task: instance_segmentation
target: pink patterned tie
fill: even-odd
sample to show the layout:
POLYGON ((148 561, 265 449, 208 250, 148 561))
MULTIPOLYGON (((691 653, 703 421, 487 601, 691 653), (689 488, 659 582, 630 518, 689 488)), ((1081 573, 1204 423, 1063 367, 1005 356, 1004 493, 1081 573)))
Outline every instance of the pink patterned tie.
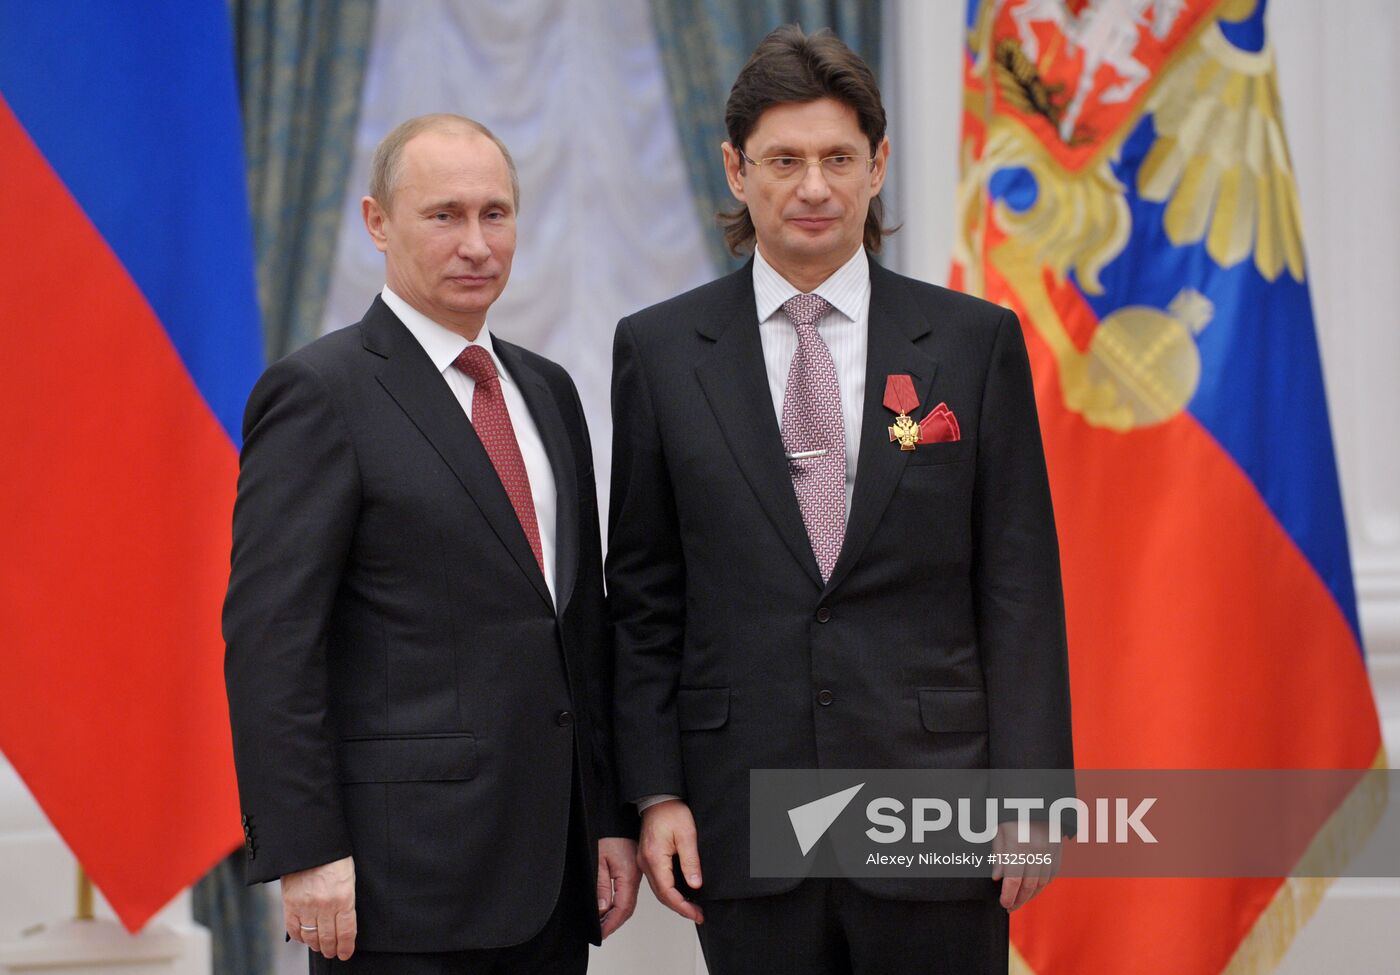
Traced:
POLYGON ((782 306, 797 331, 798 343, 787 381, 782 410, 782 437, 797 500, 823 580, 829 579, 844 539, 846 462, 844 428, 836 369, 830 353, 815 324, 833 307, 818 294, 799 294, 787 300, 782 306))
POLYGON ((541 541, 528 474, 501 389, 500 379, 490 355, 482 345, 470 345, 460 355, 452 364, 475 381, 475 387, 472 398, 471 421, 508 496, 541 569, 545 572, 541 541))

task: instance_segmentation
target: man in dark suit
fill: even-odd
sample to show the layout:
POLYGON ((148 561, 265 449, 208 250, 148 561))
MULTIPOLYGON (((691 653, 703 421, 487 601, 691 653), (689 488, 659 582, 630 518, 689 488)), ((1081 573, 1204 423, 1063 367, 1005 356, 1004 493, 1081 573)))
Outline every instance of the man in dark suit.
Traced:
POLYGON ((753 261, 734 274, 624 319, 617 327, 613 397, 614 445, 607 580, 617 643, 616 728, 622 795, 643 807, 640 859, 661 901, 696 923, 711 975, 747 972, 1006 972, 1008 915, 1049 881, 1049 867, 989 879, 764 879, 748 875, 749 770, 796 768, 1072 768, 1065 634, 1056 537, 1027 357, 1018 320, 1006 309, 891 273, 871 260, 885 234, 879 198, 890 150, 878 88, 869 67, 835 37, 785 26, 761 42, 730 92, 723 158, 730 188, 742 205, 726 222, 731 249, 757 248, 753 261))
POLYGON ((234 524, 232 570, 224 614, 227 680, 250 882, 281 879, 287 934, 310 947, 313 972, 584 972, 588 950, 630 916, 638 883, 631 811, 619 805, 611 762, 611 646, 604 604, 595 481, 585 420, 574 386, 562 368, 492 334, 486 312, 506 286, 514 250, 519 187, 510 154, 483 126, 457 115, 411 119, 389 135, 376 152, 363 219, 386 260, 386 287, 359 324, 327 336, 270 367, 249 398, 234 524))

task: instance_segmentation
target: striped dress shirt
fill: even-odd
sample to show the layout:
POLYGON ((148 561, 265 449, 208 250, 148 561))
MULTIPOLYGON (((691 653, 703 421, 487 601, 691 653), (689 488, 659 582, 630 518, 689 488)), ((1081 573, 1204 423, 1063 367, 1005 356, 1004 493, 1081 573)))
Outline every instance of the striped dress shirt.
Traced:
MULTIPOLYGON (((845 497, 847 518, 849 518, 857 465, 866 381, 867 335, 871 289, 868 258, 862 246, 847 262, 811 292, 823 297, 834 308, 818 322, 817 331, 829 349, 836 369, 845 433, 846 465, 845 497)), ((765 367, 776 416, 780 426, 788 375, 798 344, 797 331, 781 308, 782 303, 801 292, 777 272, 756 249, 753 273, 753 284, 765 367)))

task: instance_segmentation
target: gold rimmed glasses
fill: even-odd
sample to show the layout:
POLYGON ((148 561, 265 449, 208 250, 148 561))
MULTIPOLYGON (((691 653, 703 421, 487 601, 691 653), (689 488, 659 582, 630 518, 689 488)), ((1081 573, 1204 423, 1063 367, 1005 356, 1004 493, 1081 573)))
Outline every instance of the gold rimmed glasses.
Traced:
POLYGON ((761 178, 774 182, 788 182, 803 178, 810 167, 816 165, 820 167, 825 178, 836 181, 857 179, 869 173, 873 166, 873 157, 844 153, 834 154, 817 159, 812 159, 788 155, 776 155, 755 159, 742 150, 738 150, 742 159, 756 167, 761 178))

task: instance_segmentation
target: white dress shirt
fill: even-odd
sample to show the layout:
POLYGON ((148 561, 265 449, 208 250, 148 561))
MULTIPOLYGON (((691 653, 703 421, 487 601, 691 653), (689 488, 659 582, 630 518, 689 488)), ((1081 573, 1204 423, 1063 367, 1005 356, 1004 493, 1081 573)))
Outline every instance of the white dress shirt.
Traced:
POLYGON ((452 364, 469 345, 480 345, 488 351, 500 377, 502 393, 527 471, 540 537, 545 579, 551 599, 555 599, 556 551, 556 486, 552 468, 537 427, 518 385, 494 352, 489 326, 484 325, 474 342, 433 321, 409 305, 386 285, 381 293, 383 300, 420 344, 442 376, 468 418, 471 418, 475 381, 452 364))
MULTIPOLYGON (((871 291, 868 259, 863 246, 841 267, 812 291, 827 300, 834 308, 818 321, 817 330, 830 351, 836 371, 845 433, 846 471, 845 492, 846 514, 849 521, 857 465, 866 381, 869 306, 871 291)), ((788 375, 798 344, 796 329, 781 308, 784 301, 802 292, 779 274, 755 249, 753 284, 765 367, 775 411, 780 428, 788 375)), ((678 796, 661 794, 642 797, 636 801, 639 812, 678 796)))
MULTIPOLYGON (((868 259, 863 246, 843 265, 811 292, 827 300, 834 308, 818 321, 817 331, 829 349, 836 370, 845 435, 846 469, 845 493, 846 514, 849 519, 855 481, 865 392, 868 339, 867 333, 871 290, 868 259)), ((765 367, 777 419, 781 427, 784 398, 790 369, 798 344, 796 329, 781 308, 784 301, 802 292, 778 273, 756 248, 753 272, 753 284, 765 367)))

